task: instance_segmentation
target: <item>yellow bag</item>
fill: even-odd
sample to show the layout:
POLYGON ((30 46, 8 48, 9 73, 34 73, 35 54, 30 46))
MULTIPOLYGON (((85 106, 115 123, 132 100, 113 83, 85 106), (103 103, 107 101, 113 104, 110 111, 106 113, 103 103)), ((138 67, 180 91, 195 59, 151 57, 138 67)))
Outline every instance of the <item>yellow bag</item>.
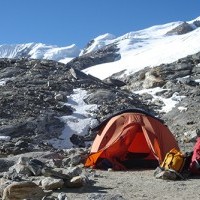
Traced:
POLYGON ((173 149, 169 151, 166 155, 164 160, 160 166, 165 169, 172 169, 176 171, 177 172, 181 173, 185 164, 185 159, 186 161, 184 154, 176 149, 174 147, 173 149))

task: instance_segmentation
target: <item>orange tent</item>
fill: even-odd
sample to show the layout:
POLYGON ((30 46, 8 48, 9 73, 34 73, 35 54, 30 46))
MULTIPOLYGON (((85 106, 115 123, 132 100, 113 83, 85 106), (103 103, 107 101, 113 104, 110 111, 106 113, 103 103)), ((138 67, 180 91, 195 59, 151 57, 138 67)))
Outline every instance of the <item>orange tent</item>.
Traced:
POLYGON ((101 168, 102 161, 107 161, 113 169, 120 170, 127 169, 124 163, 128 163, 137 164, 140 160, 147 161, 156 161, 157 165, 162 162, 167 152, 168 152, 173 148, 179 149, 178 145, 173 135, 167 127, 162 123, 160 119, 154 117, 144 112, 124 112, 113 117, 101 127, 92 145, 91 152, 86 161, 85 164, 86 167, 92 166, 101 168))

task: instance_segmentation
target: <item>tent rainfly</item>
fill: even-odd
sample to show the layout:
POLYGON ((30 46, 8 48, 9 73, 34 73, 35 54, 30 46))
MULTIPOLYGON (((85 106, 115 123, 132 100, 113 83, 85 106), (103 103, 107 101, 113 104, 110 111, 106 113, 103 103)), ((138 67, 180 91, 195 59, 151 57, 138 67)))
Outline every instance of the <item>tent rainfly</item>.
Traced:
POLYGON ((95 139, 92 145, 90 154, 86 160, 85 167, 91 167, 104 169, 111 168, 115 170, 120 170, 131 169, 135 167, 140 167, 144 168, 149 167, 156 167, 163 161, 166 154, 168 152, 173 148, 179 149, 178 145, 173 135, 168 128, 160 119, 140 110, 137 110, 133 112, 123 112, 112 117, 108 120, 101 124, 95 139))

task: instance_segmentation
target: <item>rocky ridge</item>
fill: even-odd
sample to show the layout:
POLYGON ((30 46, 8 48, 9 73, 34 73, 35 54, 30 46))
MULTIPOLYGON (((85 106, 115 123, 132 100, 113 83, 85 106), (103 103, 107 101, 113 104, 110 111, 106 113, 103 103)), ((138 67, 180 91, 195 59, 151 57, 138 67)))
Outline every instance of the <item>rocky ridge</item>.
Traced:
POLYGON ((111 62, 113 62, 120 59, 120 55, 118 52, 119 49, 116 44, 110 44, 112 45, 107 45, 93 52, 87 53, 73 59, 65 65, 67 65, 67 67, 72 67, 75 69, 83 70, 84 69, 90 67, 94 65, 111 62))
MULTIPOLYGON (((42 146, 47 147, 42 143, 47 139, 59 137, 64 127, 64 123, 59 120, 58 118, 64 115, 69 115, 74 112, 71 106, 66 105, 67 97, 72 94, 74 89, 81 88, 88 92, 88 96, 85 102, 89 104, 94 103, 98 105, 98 110, 96 114, 97 119, 100 120, 106 115, 112 112, 136 106, 150 110, 150 109, 141 102, 135 94, 122 90, 117 86, 112 83, 108 84, 94 77, 85 74, 78 70, 68 67, 63 64, 54 61, 23 59, 0 59, 0 81, 1 79, 0 94, 0 136, 10 136, 14 142, 14 150, 17 144, 27 146, 38 149, 38 138, 42 146), (20 138, 23 140, 19 143, 17 142, 20 138), (33 145, 28 145, 30 143, 33 145)), ((2 151, 11 149, 12 144, 7 143, 7 144, 2 145, 2 151)))
POLYGON ((98 109, 95 114, 96 118, 100 121, 104 119, 109 115, 117 111, 130 108, 141 108, 161 117, 170 128, 179 142, 188 142, 192 142, 199 133, 199 117, 198 113, 199 103, 199 85, 200 73, 199 69, 200 57, 200 52, 172 63, 144 69, 130 76, 120 79, 119 74, 102 81, 94 77, 87 75, 76 69, 54 61, 25 59, 0 59, 0 105, 1 103, 0 114, 1 117, 0 136, 10 136, 10 141, 0 141, 1 145, 1 157, 0 161, 1 171, 0 175, 1 181, 0 196, 4 199, 11 199, 16 198, 23 199, 27 198, 36 199, 50 199, 59 200, 68 198, 67 192, 72 188, 90 188, 94 182, 94 177, 98 178, 94 170, 84 168, 83 163, 88 154, 88 148, 84 147, 83 142, 94 139, 95 133, 88 132, 88 134, 81 138, 74 135, 72 140, 76 146, 81 146, 85 148, 77 148, 58 150, 46 142, 46 139, 57 137, 60 135, 64 127, 64 123, 59 120, 59 116, 70 115, 74 112, 73 108, 66 104, 69 95, 72 94, 74 89, 81 88, 87 91, 88 95, 84 100, 87 104, 98 104, 98 109), (184 97, 174 109, 168 113, 160 112, 164 102, 160 101, 153 101, 153 97, 148 92, 140 95, 132 93, 134 91, 157 87, 164 89, 156 95, 163 97, 171 97, 175 93, 184 97), (182 110, 178 109, 182 106, 182 110))

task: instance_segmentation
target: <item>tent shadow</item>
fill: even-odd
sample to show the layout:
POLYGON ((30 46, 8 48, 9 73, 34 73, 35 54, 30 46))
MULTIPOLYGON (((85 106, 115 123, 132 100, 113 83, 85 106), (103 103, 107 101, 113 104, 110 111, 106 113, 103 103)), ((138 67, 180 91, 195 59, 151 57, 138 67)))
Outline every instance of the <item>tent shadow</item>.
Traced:
POLYGON ((105 190, 109 190, 113 188, 111 188, 98 186, 90 185, 92 186, 88 186, 77 189, 78 188, 69 188, 71 189, 67 188, 66 190, 68 194, 69 192, 72 193, 100 193, 104 194, 109 193, 105 190))
POLYGON ((114 188, 106 187, 91 185, 87 185, 79 188, 64 188, 60 190, 59 191, 59 192, 74 193, 80 193, 78 194, 85 193, 98 193, 105 194, 108 192, 105 190, 109 190, 114 188))
POLYGON ((108 192, 106 191, 114 188, 110 187, 97 186, 94 184, 98 183, 94 180, 90 180, 90 181, 81 187, 65 187, 61 189, 57 190, 57 192, 71 193, 75 193, 79 194, 84 193, 98 193, 105 194, 108 192))
POLYGON ((188 180, 199 179, 200 179, 200 175, 192 175, 188 177, 188 180))

